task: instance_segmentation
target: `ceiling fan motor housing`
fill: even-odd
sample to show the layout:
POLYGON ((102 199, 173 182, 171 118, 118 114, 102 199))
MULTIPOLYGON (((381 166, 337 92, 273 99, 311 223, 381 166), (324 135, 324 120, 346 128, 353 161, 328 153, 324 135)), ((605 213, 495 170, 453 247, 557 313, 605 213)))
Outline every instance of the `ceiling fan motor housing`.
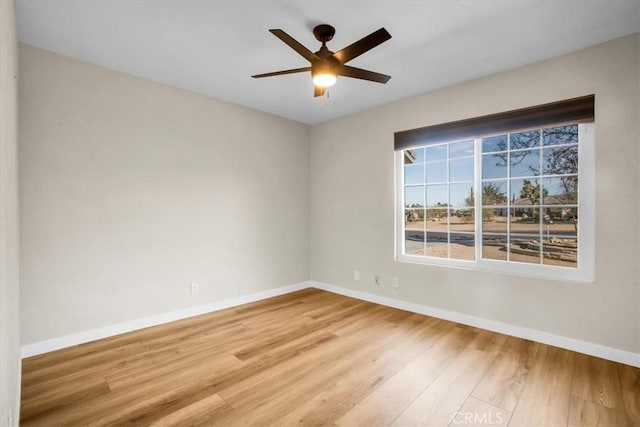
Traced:
POLYGON ((316 39, 324 44, 332 39, 335 34, 335 29, 333 26, 326 24, 320 24, 313 28, 313 33, 316 39))

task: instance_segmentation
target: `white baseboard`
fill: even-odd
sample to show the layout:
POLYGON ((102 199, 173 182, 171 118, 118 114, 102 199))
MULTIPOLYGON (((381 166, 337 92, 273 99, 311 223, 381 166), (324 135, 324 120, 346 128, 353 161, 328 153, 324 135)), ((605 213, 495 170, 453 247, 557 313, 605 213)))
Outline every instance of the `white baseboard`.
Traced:
POLYGON ((459 323, 538 342, 578 352, 640 368, 640 354, 536 330, 468 315, 410 302, 315 281, 310 281, 251 294, 177 311, 171 312, 97 329, 90 330, 22 346, 22 357, 24 358, 144 328, 216 311, 284 294, 311 287, 354 298, 459 323))
POLYGON ((625 364, 640 368, 640 354, 553 334, 546 332, 481 318, 461 313, 449 311, 374 294, 349 289, 312 280, 311 285, 316 288, 334 293, 408 311, 476 327, 516 337, 534 341, 625 364))
POLYGON ((233 307, 292 292, 310 287, 310 282, 302 282, 292 285, 268 290, 219 301, 212 303, 157 315, 90 330, 55 338, 22 346, 22 358, 29 357, 76 345, 116 335, 191 317, 233 307))

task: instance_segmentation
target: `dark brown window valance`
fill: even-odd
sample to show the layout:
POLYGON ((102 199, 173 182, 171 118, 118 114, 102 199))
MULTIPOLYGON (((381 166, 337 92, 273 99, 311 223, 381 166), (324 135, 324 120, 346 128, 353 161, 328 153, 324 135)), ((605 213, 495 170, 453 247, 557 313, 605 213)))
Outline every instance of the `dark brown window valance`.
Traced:
POLYGON ((396 151, 429 144, 471 138, 475 138, 486 135, 560 123, 571 122, 581 123, 594 121, 594 109, 595 97, 593 94, 585 96, 546 104, 452 122, 403 131, 395 132, 394 137, 394 147, 396 151))

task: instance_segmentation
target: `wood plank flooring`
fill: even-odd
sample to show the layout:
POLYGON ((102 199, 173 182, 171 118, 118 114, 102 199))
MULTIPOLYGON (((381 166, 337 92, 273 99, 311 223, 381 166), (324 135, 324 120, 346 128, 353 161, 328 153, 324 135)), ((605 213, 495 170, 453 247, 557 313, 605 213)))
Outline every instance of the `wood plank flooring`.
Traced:
POLYGON ((203 425, 233 426, 237 425, 442 426, 470 425, 527 426, 640 426, 640 369, 521 339, 336 295, 314 288, 28 358, 23 361, 21 426, 147 425, 164 426, 203 425))

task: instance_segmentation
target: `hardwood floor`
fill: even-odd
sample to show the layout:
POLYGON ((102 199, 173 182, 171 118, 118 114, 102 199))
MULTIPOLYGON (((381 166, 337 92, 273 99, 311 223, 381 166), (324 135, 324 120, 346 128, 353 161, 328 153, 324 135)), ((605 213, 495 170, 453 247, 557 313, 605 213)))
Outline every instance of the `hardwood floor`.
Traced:
POLYGON ((452 425, 571 426, 621 426, 640 425, 640 369, 513 337, 369 303, 313 289, 306 290, 25 359, 23 363, 21 426, 131 425, 233 425, 443 426, 452 425))

